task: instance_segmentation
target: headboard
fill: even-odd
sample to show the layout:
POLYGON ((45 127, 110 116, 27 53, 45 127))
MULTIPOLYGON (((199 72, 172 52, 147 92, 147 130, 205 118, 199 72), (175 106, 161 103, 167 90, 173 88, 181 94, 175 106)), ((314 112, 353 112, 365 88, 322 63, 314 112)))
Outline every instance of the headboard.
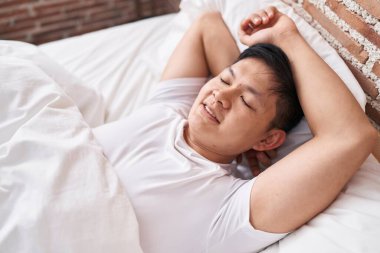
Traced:
POLYGON ((369 118, 375 127, 380 131, 380 97, 379 93, 380 89, 380 0, 293 0, 282 0, 286 3, 294 8, 296 12, 317 29, 320 33, 338 52, 345 61, 355 76, 365 92, 367 96, 366 112, 369 118))

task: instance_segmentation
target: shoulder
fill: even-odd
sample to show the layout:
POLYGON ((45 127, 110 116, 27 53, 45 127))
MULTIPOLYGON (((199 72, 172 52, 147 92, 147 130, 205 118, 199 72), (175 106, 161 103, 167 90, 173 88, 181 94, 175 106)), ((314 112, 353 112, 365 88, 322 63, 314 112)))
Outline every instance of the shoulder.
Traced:
POLYGON ((162 106, 170 107, 172 109, 177 113, 181 114, 183 117, 187 117, 191 107, 200 90, 207 80, 206 78, 179 78, 177 79, 173 79, 162 81, 152 90, 150 97, 148 101, 148 105, 159 104, 162 106))
POLYGON ((203 85, 207 82, 207 78, 188 77, 190 78, 180 78, 172 79, 161 81, 154 87, 151 93, 149 101, 160 99, 158 100, 164 100, 173 99, 178 100, 179 97, 183 96, 194 95, 196 96, 203 85))
POLYGON ((251 190, 256 179, 248 180, 237 179, 228 192, 220 209, 214 219, 208 235, 208 249, 210 253, 237 252, 255 252, 260 250, 285 236, 287 234, 277 234, 269 233, 255 229, 249 222, 250 210, 250 198, 251 190))

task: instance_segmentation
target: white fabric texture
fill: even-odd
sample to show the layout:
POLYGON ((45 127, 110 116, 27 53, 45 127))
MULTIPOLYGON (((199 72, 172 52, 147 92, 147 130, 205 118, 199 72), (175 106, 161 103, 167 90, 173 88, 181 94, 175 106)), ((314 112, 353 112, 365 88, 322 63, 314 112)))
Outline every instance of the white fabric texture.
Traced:
MULTIPOLYGON (((142 253, 139 243, 138 224, 132 207, 125 192, 95 139, 90 128, 71 98, 67 96, 61 86, 32 59, 26 59, 35 53, 31 47, 7 41, 0 43, 0 252, 25 253, 43 253, 54 252, 58 253, 109 252, 123 252, 142 253), (21 50, 20 46, 26 50, 21 50)), ((67 85, 75 85, 78 83, 69 84, 73 79, 64 79, 63 74, 60 80, 67 85)), ((64 70, 54 69, 57 73, 64 70)))
POLYGON ((249 221, 251 188, 254 180, 248 181, 232 177, 235 164, 218 164, 210 161, 201 156, 189 147, 184 139, 183 134, 187 116, 193 102, 205 80, 206 79, 180 79, 166 81, 159 83, 147 105, 142 107, 124 119, 104 125, 94 129, 94 134, 99 141, 129 195, 136 212, 140 227, 141 245, 145 253, 174 253, 178 252, 189 253, 199 252, 218 253, 243 253, 256 252, 282 238, 286 234, 272 234, 256 230, 251 226, 249 221))
POLYGON ((152 88, 159 81, 160 73, 155 69, 163 68, 165 63, 159 60, 160 48, 169 30, 174 15, 164 15, 166 16, 152 18, 136 22, 110 28, 83 35, 49 43, 39 46, 40 50, 44 52, 62 65, 71 73, 83 80, 83 84, 91 88, 101 95, 106 107, 105 113, 103 116, 105 122, 110 122, 116 120, 125 116, 145 103, 152 88))
POLYGON ((73 101, 81 112, 85 120, 91 127, 95 127, 104 123, 105 109, 104 102, 101 95, 94 89, 85 86, 81 80, 69 72, 62 66, 43 53, 37 46, 27 43, 15 41, 0 41, 0 54, 19 58, 20 59, 25 59, 30 61, 43 71, 47 75, 56 82, 73 101))

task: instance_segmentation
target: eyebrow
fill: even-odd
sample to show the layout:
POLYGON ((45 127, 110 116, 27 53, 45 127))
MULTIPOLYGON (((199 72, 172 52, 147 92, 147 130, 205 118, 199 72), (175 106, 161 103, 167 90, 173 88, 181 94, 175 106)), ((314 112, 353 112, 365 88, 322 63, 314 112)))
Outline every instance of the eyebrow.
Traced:
MULTIPOLYGON (((246 89, 254 95, 257 96, 261 96, 262 94, 255 89, 249 85, 246 84, 242 84, 246 89)), ((234 71, 230 65, 228 68, 228 69, 233 78, 234 80, 236 76, 235 75, 234 71)))

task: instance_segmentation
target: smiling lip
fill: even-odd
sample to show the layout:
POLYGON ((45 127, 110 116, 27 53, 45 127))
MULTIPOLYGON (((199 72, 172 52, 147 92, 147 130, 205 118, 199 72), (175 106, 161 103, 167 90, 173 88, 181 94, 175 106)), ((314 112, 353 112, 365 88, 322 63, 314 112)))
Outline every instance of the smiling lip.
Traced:
POLYGON ((212 121, 218 124, 220 123, 218 119, 216 117, 207 106, 208 105, 202 104, 202 114, 204 115, 212 121))

